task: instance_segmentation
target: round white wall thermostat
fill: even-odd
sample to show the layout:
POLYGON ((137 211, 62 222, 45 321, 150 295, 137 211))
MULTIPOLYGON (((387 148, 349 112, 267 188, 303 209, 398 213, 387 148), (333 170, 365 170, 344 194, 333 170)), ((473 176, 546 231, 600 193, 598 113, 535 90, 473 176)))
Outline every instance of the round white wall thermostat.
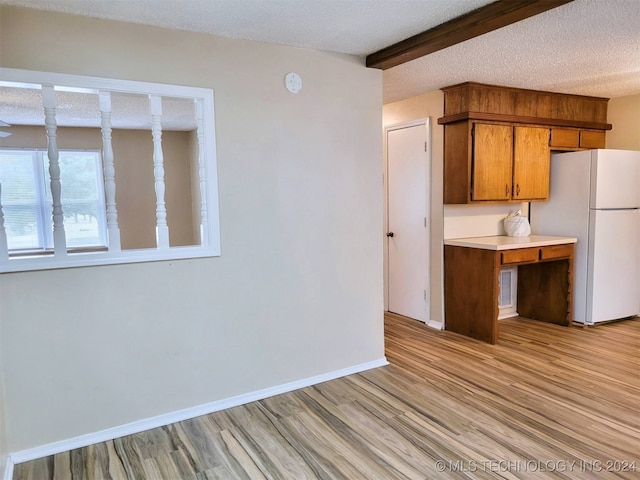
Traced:
POLYGON ((296 73, 292 72, 285 75, 285 85, 287 90, 291 93, 298 93, 302 88, 302 78, 296 73))

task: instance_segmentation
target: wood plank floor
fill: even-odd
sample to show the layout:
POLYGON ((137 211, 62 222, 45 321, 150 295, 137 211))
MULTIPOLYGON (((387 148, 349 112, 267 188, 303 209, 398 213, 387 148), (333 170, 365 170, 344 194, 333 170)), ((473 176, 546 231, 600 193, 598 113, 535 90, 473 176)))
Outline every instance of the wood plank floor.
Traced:
POLYGON ((14 480, 79 479, 201 479, 337 479, 540 478, 640 478, 640 319, 587 328, 568 328, 520 318, 502 321, 499 345, 489 345, 449 332, 434 331, 420 323, 391 314, 386 316, 386 351, 391 365, 153 430, 15 466, 14 480))

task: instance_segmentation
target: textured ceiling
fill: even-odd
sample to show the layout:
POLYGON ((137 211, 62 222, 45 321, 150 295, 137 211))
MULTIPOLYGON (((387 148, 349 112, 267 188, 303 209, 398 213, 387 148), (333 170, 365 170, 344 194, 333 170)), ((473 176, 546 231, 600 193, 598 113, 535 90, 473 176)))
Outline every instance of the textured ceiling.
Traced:
POLYGON ((420 32, 493 1, 489 0, 0 0, 0 4, 16 5, 178 29, 197 31, 230 38, 239 38, 364 56, 420 32))
MULTIPOLYGON (((11 125, 44 125, 42 94, 40 89, 0 86, 0 119, 11 125)), ((100 127, 101 122, 98 94, 63 91, 56 91, 56 125, 64 126, 100 127)), ((147 95, 118 93, 114 92, 111 96, 111 124, 113 128, 142 129, 151 129, 149 99, 147 95)), ((193 100, 163 97, 161 126, 165 130, 192 130, 196 128, 195 109, 193 100)))
MULTIPOLYGON (((467 81, 612 98, 640 93, 640 0, 576 0, 570 3, 525 20, 388 70, 384 71, 384 102, 388 103, 435 90, 445 86, 467 81)), ((0 0, 0 4, 8 4, 201 32, 227 37, 247 39, 365 56, 387 46, 486 4, 493 0, 0 0)))
POLYGON ((640 0, 576 0, 575 1, 484 35, 388 70, 384 74, 384 90, 385 102, 394 101, 466 81, 472 81, 516 87, 610 98, 640 94, 640 0))

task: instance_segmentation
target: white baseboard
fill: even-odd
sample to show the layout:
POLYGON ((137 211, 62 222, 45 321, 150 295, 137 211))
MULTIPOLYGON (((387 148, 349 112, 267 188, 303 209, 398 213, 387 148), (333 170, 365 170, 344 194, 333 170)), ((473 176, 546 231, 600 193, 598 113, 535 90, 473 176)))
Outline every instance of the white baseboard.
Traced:
POLYGON ((440 321, 428 320, 424 323, 428 326, 435 329, 440 330, 444 330, 444 327, 443 322, 440 321))
MULTIPOLYGON (((175 423, 229 408, 264 399, 273 396, 375 368, 389 364, 383 356, 381 359, 307 378, 229 398, 137 421, 116 427, 16 452, 10 455, 11 469, 13 471, 13 464, 17 464, 79 448, 175 423)), ((5 480, 12 479, 5 474, 5 480)))
POLYGON ((5 468, 4 476, 4 480, 12 480, 13 478, 14 463, 11 457, 12 456, 9 456, 6 463, 5 468))

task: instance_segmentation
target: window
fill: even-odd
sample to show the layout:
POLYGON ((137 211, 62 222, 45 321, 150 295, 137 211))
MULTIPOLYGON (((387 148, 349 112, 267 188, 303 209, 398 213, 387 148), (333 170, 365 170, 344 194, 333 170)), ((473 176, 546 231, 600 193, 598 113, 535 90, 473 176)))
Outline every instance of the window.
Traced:
POLYGON ((13 69, 0 67, 0 117, 3 127, 0 148, 0 273, 100 265, 220 256, 220 243, 213 93, 211 89, 13 69), (60 177, 50 174, 49 152, 57 152, 60 177))
MULTIPOLYGON (((44 251, 53 250, 52 197, 47 172, 49 163, 47 152, 35 149, 29 150, 24 149, 18 150, 0 149, 0 184, 4 185, 2 197, 5 225, 9 252, 44 251)), ((103 248, 107 246, 106 231, 106 219, 100 157, 100 151, 68 151, 60 150, 59 154, 60 176, 63 187, 61 197, 63 208, 66 244, 69 249, 78 248, 103 248)))

